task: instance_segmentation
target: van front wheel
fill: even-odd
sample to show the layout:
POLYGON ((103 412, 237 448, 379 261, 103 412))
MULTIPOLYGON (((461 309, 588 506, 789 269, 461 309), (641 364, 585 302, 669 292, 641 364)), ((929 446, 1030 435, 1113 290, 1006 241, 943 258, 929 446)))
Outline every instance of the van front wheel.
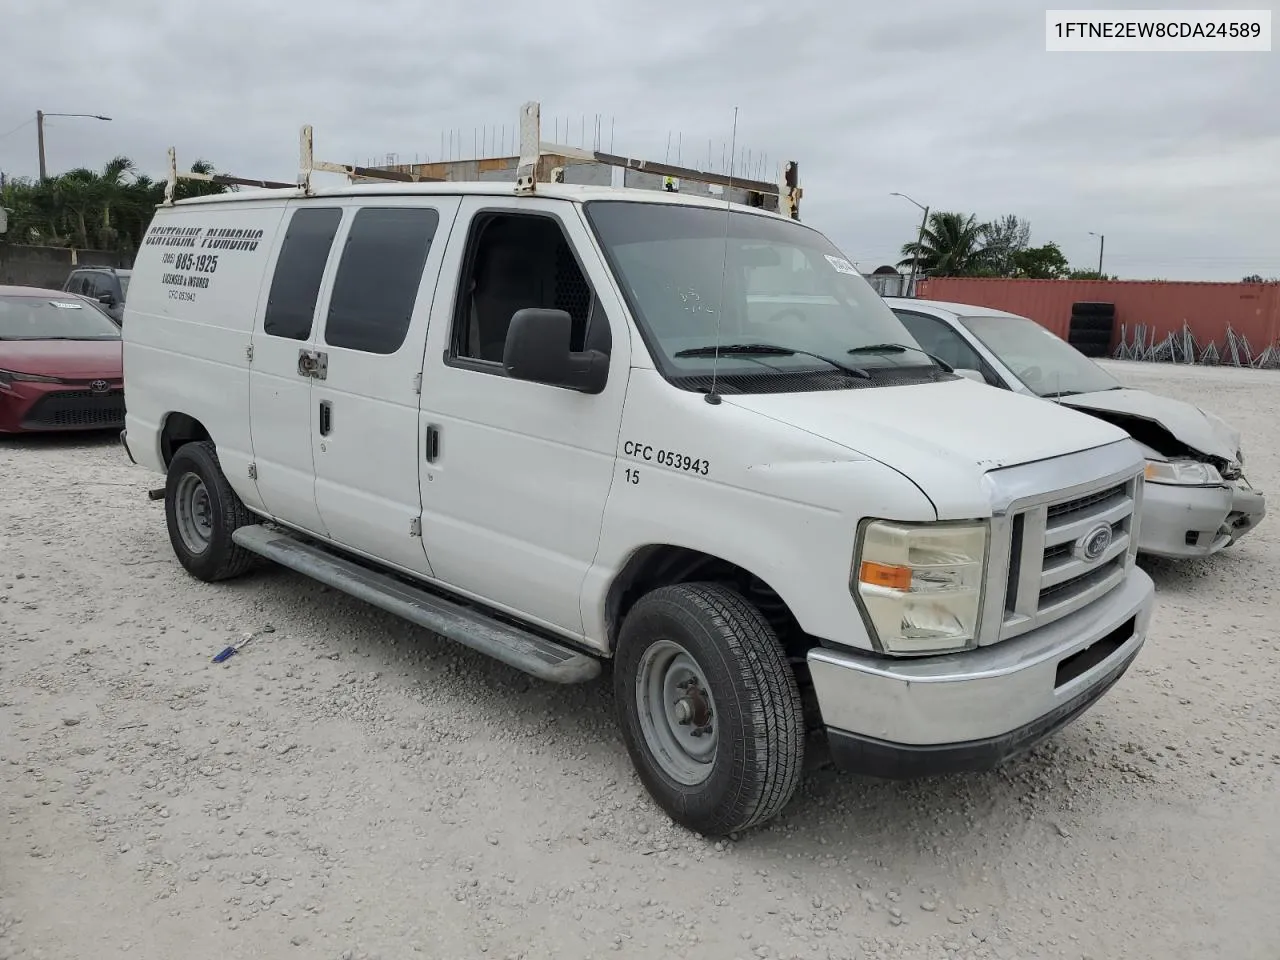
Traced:
POLYGON ((793 795, 801 777, 804 743, 802 708, 795 677, 776 635, 766 619, 735 590, 717 583, 696 583, 659 588, 637 601, 623 624, 614 663, 614 694, 624 741, 642 782, 664 811, 687 828, 708 835, 722 835, 759 825, 779 813, 793 795))
POLYGON ((246 571, 254 562, 256 556, 233 542, 232 535, 235 529, 255 521, 231 487, 221 469, 214 444, 204 441, 183 444, 174 455, 168 467, 165 491, 166 520, 172 547, 180 563, 192 575, 203 581, 212 582, 236 576, 246 571))

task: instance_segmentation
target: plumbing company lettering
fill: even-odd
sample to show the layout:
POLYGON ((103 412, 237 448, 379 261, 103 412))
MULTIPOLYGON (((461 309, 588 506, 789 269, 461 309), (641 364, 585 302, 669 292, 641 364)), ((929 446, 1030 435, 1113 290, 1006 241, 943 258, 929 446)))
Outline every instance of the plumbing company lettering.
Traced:
POLYGON ((220 256, 229 253, 257 251, 265 232, 261 229, 156 225, 148 232, 142 243, 143 247, 183 248, 187 250, 219 251, 214 253, 164 252, 160 260, 167 270, 161 277, 161 283, 168 288, 169 300, 194 301, 198 290, 207 289, 217 271, 220 256))
POLYGON ((154 246, 253 251, 257 249, 264 233, 263 229, 156 226, 151 229, 143 240, 143 246, 154 246))

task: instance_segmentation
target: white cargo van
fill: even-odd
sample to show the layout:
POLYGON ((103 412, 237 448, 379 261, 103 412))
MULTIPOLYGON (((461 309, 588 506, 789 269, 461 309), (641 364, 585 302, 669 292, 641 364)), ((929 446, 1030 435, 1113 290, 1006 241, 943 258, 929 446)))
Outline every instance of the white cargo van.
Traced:
POLYGON ((643 783, 673 819, 706 834, 740 830, 775 816, 796 789, 806 745, 806 700, 842 767, 887 778, 988 768, 1026 749, 1088 708, 1126 671, 1144 642, 1153 603, 1152 581, 1134 566, 1144 455, 1123 431, 1090 416, 974 383, 928 357, 835 246, 795 218, 687 194, 540 182, 537 138, 516 183, 429 183, 313 188, 308 166, 298 187, 181 201, 160 207, 137 256, 125 323, 126 448, 134 462, 167 476, 164 496, 170 539, 180 564, 205 582, 239 575, 264 556, 551 682, 587 682, 610 660, 621 733, 643 783))

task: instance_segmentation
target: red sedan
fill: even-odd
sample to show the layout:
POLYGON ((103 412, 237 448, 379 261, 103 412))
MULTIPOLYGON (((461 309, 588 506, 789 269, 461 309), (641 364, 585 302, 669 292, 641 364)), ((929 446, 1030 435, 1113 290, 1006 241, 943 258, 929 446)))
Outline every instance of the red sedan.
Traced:
POLYGON ((60 291, 27 287, 0 286, 0 434, 74 430, 121 429, 125 423, 121 329, 93 302, 81 296, 60 291))

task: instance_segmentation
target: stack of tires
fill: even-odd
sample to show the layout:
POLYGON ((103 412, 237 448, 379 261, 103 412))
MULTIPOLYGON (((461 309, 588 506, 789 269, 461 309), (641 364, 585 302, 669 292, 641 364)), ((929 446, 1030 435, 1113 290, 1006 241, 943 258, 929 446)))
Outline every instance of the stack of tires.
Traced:
POLYGON ((1087 357, 1106 357, 1110 355, 1115 331, 1115 304, 1106 302, 1073 302, 1067 341, 1087 357))

